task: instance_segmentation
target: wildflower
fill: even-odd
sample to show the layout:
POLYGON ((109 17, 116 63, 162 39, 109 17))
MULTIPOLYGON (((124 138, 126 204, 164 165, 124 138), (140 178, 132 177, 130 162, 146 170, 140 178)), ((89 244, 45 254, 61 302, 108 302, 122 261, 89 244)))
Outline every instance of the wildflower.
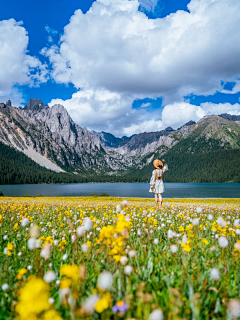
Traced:
POLYGON ((92 228, 92 220, 88 218, 84 218, 83 225, 85 231, 90 231, 92 228))
POLYGON ((68 257, 67 253, 66 255, 65 253, 62 258, 63 261, 66 261, 68 257))
POLYGON ((79 237, 82 237, 85 233, 85 228, 82 226, 81 226, 77 228, 77 233, 79 237))
POLYGON ((158 245, 159 241, 158 239, 154 239, 154 244, 157 245, 158 245))
POLYGON ((37 226, 31 226, 30 229, 30 236, 34 238, 38 238, 40 233, 39 227, 37 226))
POLYGON ((29 224, 29 220, 27 218, 23 218, 23 219, 21 223, 22 226, 24 227, 28 225, 29 224))
POLYGON ((28 242, 28 246, 29 250, 34 250, 36 242, 36 238, 33 237, 29 239, 28 242))
POLYGON ((120 262, 121 260, 121 264, 124 265, 127 263, 128 258, 126 256, 122 256, 120 262))
POLYGON ((3 284, 1 288, 2 288, 2 291, 7 291, 9 289, 9 285, 5 283, 6 284, 3 284))
POLYGON ((209 241, 205 239, 202 239, 201 242, 207 245, 209 244, 209 241))
POLYGON ((168 230, 168 231, 167 235, 169 239, 172 239, 174 236, 174 234, 172 230, 168 230))
POLYGON ((32 266, 30 264, 27 268, 27 270, 32 270, 32 266))
POLYGON ((149 316, 149 320, 163 320, 163 314, 161 310, 159 309, 157 309, 153 311, 149 316))
POLYGON ((97 284, 98 288, 99 288, 105 291, 106 290, 110 289, 112 287, 113 281, 113 277, 111 273, 107 271, 103 272, 99 275, 97 284))
POLYGON ((121 211, 121 207, 119 203, 116 207, 116 211, 117 213, 121 211))
POLYGON ((129 307, 127 303, 123 301, 118 301, 114 306, 112 309, 113 313, 119 312, 123 314, 124 313, 128 310, 129 307))
POLYGON ((220 238, 219 236, 218 242, 220 246, 220 247, 224 248, 228 246, 228 241, 226 237, 222 236, 220 238))
POLYGON ((52 304, 56 301, 55 300, 54 298, 49 298, 49 303, 52 304))
POLYGON ((126 267, 125 265, 124 271, 126 275, 130 275, 133 270, 133 267, 129 265, 127 265, 126 267))
POLYGON ((99 313, 101 313, 109 307, 111 303, 111 298, 110 293, 108 293, 104 294, 96 303, 95 306, 95 310, 99 313))
POLYGON ((211 214, 208 215, 208 220, 211 220, 209 221, 213 220, 213 215, 211 214))
POLYGON ((240 224, 240 219, 235 219, 234 222, 234 226, 239 226, 240 224))
POLYGON ((86 244, 82 244, 81 247, 83 252, 87 252, 89 249, 88 245, 86 244))
POLYGON ((134 250, 130 250, 128 254, 131 258, 135 257, 136 255, 136 251, 134 250))
POLYGON ((234 244, 235 250, 236 248, 239 252, 240 250, 240 240, 239 240, 234 244))
POLYGON ((76 239, 76 235, 72 235, 71 238, 71 242, 74 243, 75 243, 76 239))
POLYGON ((75 265, 65 265, 67 264, 63 265, 62 266, 60 270, 60 274, 67 277, 72 279, 73 280, 78 280, 80 276, 80 270, 79 266, 75 265))
POLYGON ((50 258, 51 250, 51 244, 47 243, 43 246, 42 252, 41 250, 41 256, 46 260, 48 260, 50 258))
POLYGON ((122 204, 125 206, 129 205, 128 204, 128 201, 127 200, 123 200, 122 204))
POLYGON ((212 268, 210 271, 210 276, 211 280, 217 281, 220 280, 220 274, 218 269, 216 268, 212 268))
POLYGON ((175 245, 171 245, 170 249, 172 253, 176 253, 178 251, 178 247, 175 245))
POLYGON ((234 318, 239 318, 240 316, 240 300, 236 299, 231 299, 228 304, 228 311, 231 317, 234 318))
POLYGON ((19 280, 21 280, 22 279, 24 274, 26 274, 28 270, 24 268, 23 268, 19 270, 17 276, 15 277, 19 280))
POLYGON ((96 303, 100 300, 100 297, 96 294, 92 294, 84 303, 82 307, 83 311, 89 314, 93 314, 94 312, 96 303))
POLYGON ((193 219, 192 222, 193 226, 198 226, 199 224, 199 219, 197 218, 195 219, 193 219))
POLYGON ((52 271, 50 270, 46 272, 44 276, 44 280, 47 282, 51 282, 55 280, 56 278, 56 274, 52 271))
POLYGON ((202 213, 202 208, 201 207, 197 207, 197 210, 196 210, 198 214, 202 213))
POLYGON ((3 238, 3 240, 7 240, 8 236, 6 235, 4 235, 3 238))

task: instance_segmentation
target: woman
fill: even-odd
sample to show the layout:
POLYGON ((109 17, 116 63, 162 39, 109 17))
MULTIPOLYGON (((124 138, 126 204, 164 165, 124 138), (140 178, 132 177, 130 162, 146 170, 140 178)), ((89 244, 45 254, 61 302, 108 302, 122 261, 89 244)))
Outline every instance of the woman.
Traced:
POLYGON ((149 192, 153 192, 155 195, 155 199, 156 207, 158 204, 158 197, 159 199, 159 207, 161 210, 162 206, 162 194, 164 191, 164 186, 162 178, 163 172, 167 171, 168 169, 168 167, 164 160, 161 161, 157 159, 153 161, 153 165, 157 169, 153 170, 152 175, 150 182, 150 188, 149 192))

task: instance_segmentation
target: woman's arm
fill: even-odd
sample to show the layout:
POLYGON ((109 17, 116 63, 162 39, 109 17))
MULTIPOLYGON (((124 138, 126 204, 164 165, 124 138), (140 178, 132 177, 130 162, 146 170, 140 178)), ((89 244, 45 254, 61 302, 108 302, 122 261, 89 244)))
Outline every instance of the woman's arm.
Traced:
POLYGON ((164 172, 168 170, 168 166, 165 161, 166 160, 162 160, 163 164, 164 165, 162 171, 163 169, 163 173, 164 172))
POLYGON ((150 180, 150 185, 153 186, 154 186, 156 179, 156 175, 154 170, 152 173, 152 176, 150 180))

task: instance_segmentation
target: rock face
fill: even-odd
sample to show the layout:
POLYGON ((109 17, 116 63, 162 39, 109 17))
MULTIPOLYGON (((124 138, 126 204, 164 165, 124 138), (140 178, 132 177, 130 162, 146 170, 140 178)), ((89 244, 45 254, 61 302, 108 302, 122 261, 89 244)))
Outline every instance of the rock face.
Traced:
POLYGON ((19 150, 41 165, 57 172, 65 171, 78 172, 82 169, 97 173, 116 174, 122 174, 131 168, 142 168, 150 163, 154 157, 161 157, 170 151, 180 147, 185 152, 193 153, 206 152, 223 148, 240 149, 240 127, 237 121, 229 121, 226 117, 212 116, 206 116, 197 123, 189 122, 176 131, 169 127, 162 131, 137 134, 130 137, 117 138, 112 134, 104 132, 99 133, 82 128, 73 121, 64 107, 58 104, 51 107, 44 105, 40 99, 31 99, 23 109, 13 107, 10 102, 0 104, 0 141, 19 150))
POLYGON ((220 116, 221 117, 231 121, 240 121, 240 115, 232 115, 225 113, 218 116, 220 116))

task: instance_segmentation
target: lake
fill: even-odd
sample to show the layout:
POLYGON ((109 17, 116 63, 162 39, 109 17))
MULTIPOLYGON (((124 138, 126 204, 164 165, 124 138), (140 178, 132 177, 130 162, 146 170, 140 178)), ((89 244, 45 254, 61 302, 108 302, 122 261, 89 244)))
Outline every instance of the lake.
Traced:
MULTIPOLYGON (((76 184, 49 184, 17 185, 0 185, 0 188, 5 196, 35 196, 40 195, 52 197, 59 196, 57 197, 70 196, 88 196, 92 193, 98 193, 96 194, 107 193, 112 196, 129 197, 133 197, 154 198, 153 194, 149 193, 149 183, 78 183, 76 184)), ((165 183, 165 191, 162 196, 165 198, 240 198, 240 183, 165 183)))

